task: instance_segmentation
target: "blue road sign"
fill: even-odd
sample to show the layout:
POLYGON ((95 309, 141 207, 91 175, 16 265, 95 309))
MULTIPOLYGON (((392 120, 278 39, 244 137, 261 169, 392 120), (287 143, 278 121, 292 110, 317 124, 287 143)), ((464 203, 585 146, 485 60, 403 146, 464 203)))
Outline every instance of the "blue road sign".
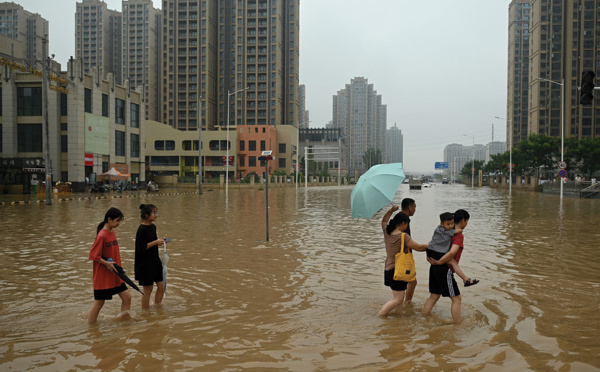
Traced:
POLYGON ((559 177, 563 178, 567 177, 567 173, 566 170, 563 169, 559 171, 558 174, 559 177))
POLYGON ((448 169, 449 167, 449 163, 447 162, 436 162, 435 165, 435 169, 448 169))

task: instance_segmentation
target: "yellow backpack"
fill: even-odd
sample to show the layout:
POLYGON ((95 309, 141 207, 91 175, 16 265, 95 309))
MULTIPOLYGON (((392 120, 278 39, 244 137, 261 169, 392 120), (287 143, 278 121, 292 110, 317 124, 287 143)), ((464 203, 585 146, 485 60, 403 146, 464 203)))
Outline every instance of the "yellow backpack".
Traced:
POLYGON ((402 233, 401 238, 401 247, 400 252, 396 254, 395 259, 395 263, 394 280, 399 281, 403 281, 408 282, 412 281, 416 279, 416 271, 414 258, 412 252, 406 247, 404 243, 405 233, 402 233))

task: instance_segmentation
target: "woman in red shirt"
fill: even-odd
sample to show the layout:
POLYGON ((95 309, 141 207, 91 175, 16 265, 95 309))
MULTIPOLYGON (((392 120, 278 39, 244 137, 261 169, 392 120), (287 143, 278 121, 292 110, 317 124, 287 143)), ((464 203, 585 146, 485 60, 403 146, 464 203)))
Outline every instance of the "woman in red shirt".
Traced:
MULTIPOLYGON (((122 301, 121 308, 121 312, 125 312, 130 309, 131 301, 131 295, 124 283, 116 273, 114 263, 121 265, 121 260, 119 248, 115 230, 120 224, 124 217, 122 212, 118 208, 111 207, 105 215, 104 221, 99 224, 96 238, 89 254, 89 259, 93 261, 93 277, 94 303, 88 314, 88 323, 92 324, 96 322, 98 315, 106 300, 111 300, 113 295, 118 294, 122 301)), ((129 314, 123 314, 123 318, 129 318, 129 314)))

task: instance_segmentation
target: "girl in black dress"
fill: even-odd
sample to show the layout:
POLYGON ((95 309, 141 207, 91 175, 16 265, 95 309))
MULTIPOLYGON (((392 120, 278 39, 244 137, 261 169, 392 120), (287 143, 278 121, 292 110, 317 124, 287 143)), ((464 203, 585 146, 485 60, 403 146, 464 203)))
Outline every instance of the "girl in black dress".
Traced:
POLYGON ((150 304, 150 297, 153 291, 155 282, 158 288, 155 297, 155 304, 161 304, 164 294, 162 271, 163 270, 161 261, 159 257, 159 245, 164 244, 165 238, 157 238, 156 227, 153 222, 156 221, 158 214, 158 209, 155 205, 149 204, 140 204, 141 216, 141 223, 136 234, 135 255, 134 272, 135 270, 135 278, 143 288, 144 296, 141 297, 141 302, 142 308, 149 308, 150 304))

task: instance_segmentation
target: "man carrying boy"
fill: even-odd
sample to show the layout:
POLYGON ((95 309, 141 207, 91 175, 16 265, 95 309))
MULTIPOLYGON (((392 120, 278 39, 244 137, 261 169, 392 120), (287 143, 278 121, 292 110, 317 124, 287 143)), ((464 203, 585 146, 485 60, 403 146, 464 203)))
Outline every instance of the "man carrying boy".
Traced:
MULTIPOLYGON (((428 261, 432 264, 430 268, 429 283, 430 296, 427 300, 422 311, 422 315, 429 315, 434 306, 441 296, 451 298, 451 312, 454 323, 457 324, 461 322, 461 296, 456 282, 453 276, 453 270, 446 264, 454 258, 457 262, 460 258, 460 254, 456 255, 460 251, 462 253, 464 237, 462 232, 454 234, 452 238, 452 244, 448 252, 436 260, 432 257, 428 257, 428 261)), ((470 216, 466 210, 460 209, 455 212, 454 217, 455 226, 459 229, 464 230, 468 224, 470 216)))

